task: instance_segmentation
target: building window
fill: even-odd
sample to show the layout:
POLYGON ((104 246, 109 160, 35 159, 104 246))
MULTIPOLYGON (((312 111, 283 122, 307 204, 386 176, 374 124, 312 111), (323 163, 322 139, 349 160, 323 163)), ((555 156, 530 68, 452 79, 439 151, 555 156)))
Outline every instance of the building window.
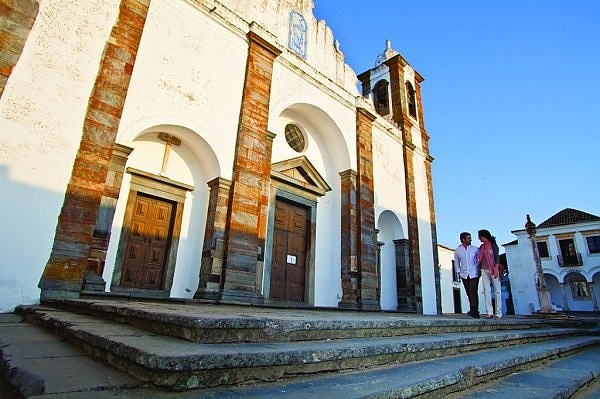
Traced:
POLYGON ((558 255, 559 265, 564 267, 577 266, 581 266, 582 264, 581 254, 576 251, 575 244, 572 238, 568 238, 566 239, 562 239, 558 241, 561 254, 558 255))
POLYGON ((306 146, 306 141, 304 135, 298 126, 292 124, 288 124, 285 128, 285 137, 288 144, 292 149, 299 153, 305 150, 306 146))
POLYGON ((590 237, 586 237, 586 240, 588 248, 588 252, 591 254, 596 254, 600 253, 600 236, 588 236, 590 237))
POLYGON ((414 89, 411 83, 407 81, 406 86, 406 92, 407 96, 408 108, 409 115, 415 118, 417 117, 416 104, 416 98, 414 89))
POLYGON ((373 89, 373 96, 375 108, 378 114, 383 116, 389 114, 390 110, 389 111, 388 86, 388 82, 385 80, 379 80, 375 85, 373 89))
POLYGON ((544 242, 537 242, 538 251, 540 259, 541 258, 548 258, 550 257, 548 247, 547 242, 543 241, 544 242))

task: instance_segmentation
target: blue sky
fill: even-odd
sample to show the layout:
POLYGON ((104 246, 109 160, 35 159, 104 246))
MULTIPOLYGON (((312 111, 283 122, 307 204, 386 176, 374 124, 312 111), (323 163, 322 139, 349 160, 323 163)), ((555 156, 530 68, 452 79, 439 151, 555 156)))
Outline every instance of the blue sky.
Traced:
POLYGON ((463 0, 371 0, 314 0, 316 19, 324 19, 332 29, 348 64, 359 74, 373 67, 376 56, 384 50, 386 38, 425 79, 422 85, 425 126, 430 136, 430 150, 433 157, 433 180, 439 244, 453 247, 459 245, 458 234, 464 230, 476 235, 477 229, 488 228, 501 245, 516 238, 510 231, 523 228, 528 213, 537 225, 563 208, 574 208, 600 216, 600 0, 505 0, 501 1, 463 0))

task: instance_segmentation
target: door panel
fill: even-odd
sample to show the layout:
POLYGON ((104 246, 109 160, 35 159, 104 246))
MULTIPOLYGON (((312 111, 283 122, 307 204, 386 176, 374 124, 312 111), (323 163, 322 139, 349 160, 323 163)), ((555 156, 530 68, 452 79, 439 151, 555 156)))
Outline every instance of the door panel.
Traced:
POLYGON ((285 281, 286 263, 287 249, 286 245, 287 241, 287 231, 275 229, 275 235, 273 257, 271 269, 271 274, 270 295, 271 299, 285 301, 285 281))
POLYGON ((308 220, 308 209, 285 201, 277 200, 275 215, 273 258, 271 268, 270 298, 275 300, 300 302, 304 301, 308 220))
POLYGON ((172 228, 172 217, 174 205, 167 201, 147 196, 137 193, 130 229, 130 233, 123 266, 121 285, 127 287, 149 289, 161 289, 168 248, 171 240, 172 228))

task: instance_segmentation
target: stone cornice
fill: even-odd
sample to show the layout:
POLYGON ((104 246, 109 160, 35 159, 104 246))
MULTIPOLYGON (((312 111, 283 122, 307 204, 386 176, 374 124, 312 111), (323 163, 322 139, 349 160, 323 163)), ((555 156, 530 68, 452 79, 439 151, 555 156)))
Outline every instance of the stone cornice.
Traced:
POLYGON ((270 41, 265 37, 272 36, 271 34, 255 22, 250 23, 250 29, 247 35, 248 40, 255 43, 259 45, 270 53, 275 58, 282 53, 282 49, 280 45, 271 37, 272 41, 270 41))
POLYGON ((370 103, 367 102, 363 97, 357 96, 356 99, 356 108, 357 114, 361 114, 367 117, 370 122, 374 122, 377 118, 377 114, 374 111, 370 103))

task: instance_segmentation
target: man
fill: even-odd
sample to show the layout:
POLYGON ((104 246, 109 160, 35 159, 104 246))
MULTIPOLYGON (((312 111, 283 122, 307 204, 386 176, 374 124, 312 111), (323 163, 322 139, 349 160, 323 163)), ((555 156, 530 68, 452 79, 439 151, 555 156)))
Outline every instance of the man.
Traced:
POLYGON ((467 232, 461 232, 460 237, 461 245, 454 250, 454 258, 455 266, 458 270, 469 300, 470 308, 467 314, 471 317, 476 318, 480 318, 479 309, 478 291, 479 277, 478 263, 477 259, 478 255, 478 247, 471 245, 471 234, 467 232))

